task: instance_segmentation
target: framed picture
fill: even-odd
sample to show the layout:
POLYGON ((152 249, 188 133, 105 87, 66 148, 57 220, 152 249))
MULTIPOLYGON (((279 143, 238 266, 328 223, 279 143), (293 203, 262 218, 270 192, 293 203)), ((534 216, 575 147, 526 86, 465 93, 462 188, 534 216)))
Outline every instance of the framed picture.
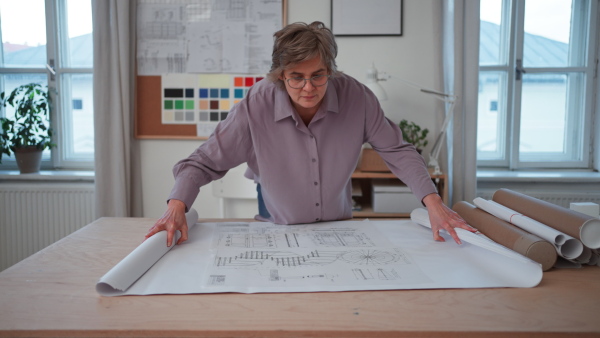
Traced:
POLYGON ((359 0, 332 0, 332 32, 337 36, 402 36, 402 0, 373 0, 369 1, 359 0))

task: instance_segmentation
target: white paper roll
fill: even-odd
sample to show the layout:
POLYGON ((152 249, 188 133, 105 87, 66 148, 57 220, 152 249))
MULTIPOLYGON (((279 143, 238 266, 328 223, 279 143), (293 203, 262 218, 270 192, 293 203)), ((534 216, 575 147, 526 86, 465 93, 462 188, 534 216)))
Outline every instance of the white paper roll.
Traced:
MULTIPOLYGON (((102 295, 110 295, 121 292, 126 290, 161 258, 165 254, 174 247, 181 236, 180 231, 176 231, 173 243, 169 248, 167 245, 167 231, 161 231, 146 240, 141 244, 109 271, 105 275, 101 277, 96 286, 97 292, 102 295)), ((198 222, 198 214, 196 210, 192 208, 185 216, 189 230, 198 222)))
POLYGON ((521 214, 498 203, 478 197, 473 201, 476 206, 485 211, 503 220, 511 223, 519 227, 548 241, 554 245, 559 255, 566 259, 572 260, 576 259, 582 255, 584 248, 583 244, 579 240, 521 214))

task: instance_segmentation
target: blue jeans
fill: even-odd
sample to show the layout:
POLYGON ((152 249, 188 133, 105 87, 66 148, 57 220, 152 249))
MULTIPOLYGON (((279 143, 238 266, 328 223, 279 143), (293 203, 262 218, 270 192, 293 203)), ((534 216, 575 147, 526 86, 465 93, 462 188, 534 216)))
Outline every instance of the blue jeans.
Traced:
POLYGON ((261 185, 257 183, 257 195, 258 203, 259 215, 264 218, 270 218, 270 216, 271 216, 266 207, 263 199, 261 189, 261 185))

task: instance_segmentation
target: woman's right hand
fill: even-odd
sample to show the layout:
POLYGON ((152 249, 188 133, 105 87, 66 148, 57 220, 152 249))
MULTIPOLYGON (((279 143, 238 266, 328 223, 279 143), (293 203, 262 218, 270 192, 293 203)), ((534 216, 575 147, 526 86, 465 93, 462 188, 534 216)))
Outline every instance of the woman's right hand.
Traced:
POLYGON ((186 206, 181 200, 172 199, 168 201, 167 209, 145 236, 146 240, 158 232, 166 230, 167 232, 167 246, 170 247, 175 236, 175 233, 178 229, 181 233, 181 236, 176 244, 180 244, 188 239, 188 227, 185 215, 186 206))

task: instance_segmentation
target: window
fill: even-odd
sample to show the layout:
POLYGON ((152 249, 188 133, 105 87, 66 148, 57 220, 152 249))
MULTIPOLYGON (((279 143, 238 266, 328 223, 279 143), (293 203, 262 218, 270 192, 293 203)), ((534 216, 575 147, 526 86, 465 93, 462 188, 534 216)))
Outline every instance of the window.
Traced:
POLYGON ((81 99, 73 99, 73 110, 82 110, 83 108, 83 100, 81 99))
MULTIPOLYGON (((64 168, 69 169, 93 169, 94 136, 93 123, 93 52, 91 0, 0 0, 0 35, 2 39, 2 49, 0 53, 0 91, 9 92, 21 84, 36 82, 49 87, 52 96, 53 108, 51 115, 51 124, 55 131, 54 141, 58 146, 43 153, 42 169, 64 168)), ((4 157, 1 168, 7 169, 16 168, 14 157, 4 157)), ((0 113, 9 116, 15 113, 8 108, 0 113)))
POLYGON ((481 0, 480 25, 480 44, 477 153, 479 167, 496 167, 512 169, 535 168, 591 168, 590 148, 592 143, 592 126, 594 91, 594 75, 596 64, 596 21, 597 1, 579 0, 481 0))

